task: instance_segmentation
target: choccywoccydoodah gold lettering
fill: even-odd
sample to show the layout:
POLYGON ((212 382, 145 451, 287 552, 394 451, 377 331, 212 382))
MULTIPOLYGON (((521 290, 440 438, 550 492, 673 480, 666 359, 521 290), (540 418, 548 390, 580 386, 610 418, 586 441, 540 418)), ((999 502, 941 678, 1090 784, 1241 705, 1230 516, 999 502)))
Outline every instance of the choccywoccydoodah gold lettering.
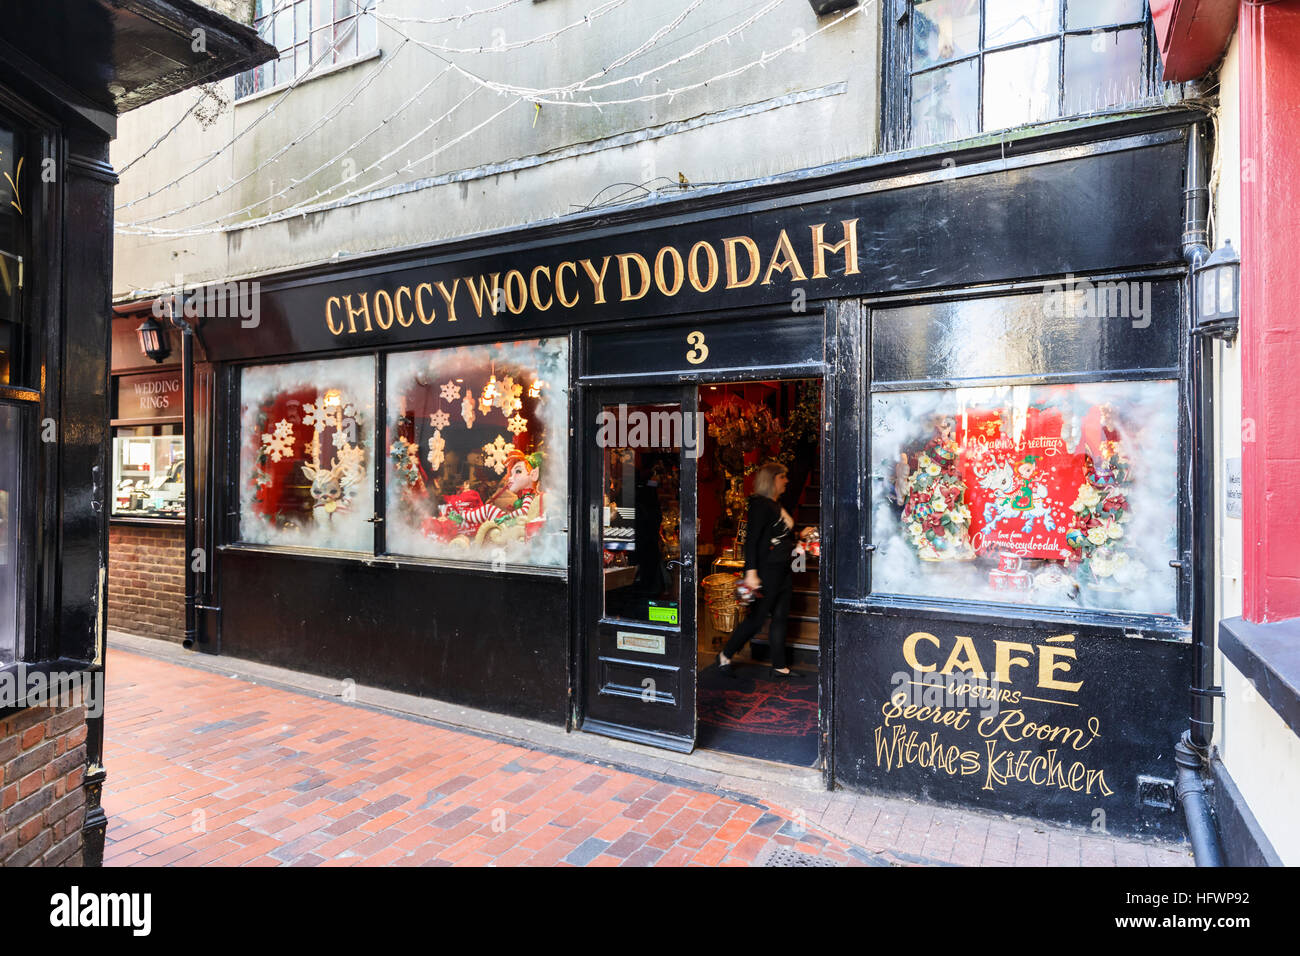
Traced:
MULTIPOLYGON (((432 324, 435 319, 435 314, 431 306, 426 317, 426 314, 422 294, 426 289, 431 297, 433 292, 433 287, 427 282, 418 284, 415 295, 415 300, 418 318, 422 324, 432 324)), ((450 317, 448 321, 453 321, 450 317)))
POLYGON ((355 334, 357 330, 355 320, 358 315, 363 316, 365 323, 364 331, 369 332, 373 331, 371 324, 368 298, 363 293, 359 293, 360 307, 354 309, 352 305, 352 294, 343 296, 343 303, 348 315, 350 333, 355 334))
POLYGON ((691 284, 698 292, 709 292, 719 279, 719 259, 716 251, 708 241, 699 241, 693 245, 689 255, 688 264, 688 277, 691 284), (698 253, 704 251, 707 268, 704 279, 700 277, 698 253))
POLYGON ((401 298, 404 292, 408 299, 411 300, 411 289, 407 286, 401 286, 395 292, 393 297, 397 323, 402 327, 410 327, 413 323, 415 317, 406 313, 402 305, 401 298))
POLYGON ((841 221, 843 232, 843 239, 838 243, 832 244, 825 241, 824 236, 825 222, 811 226, 813 246, 814 268, 812 279, 827 278, 825 257, 827 253, 835 254, 843 252, 845 259, 845 276, 860 274, 858 263, 856 225, 859 221, 855 219, 841 221))
POLYGON ((517 270, 511 270, 505 276, 504 287, 505 307, 514 315, 521 314, 528 302, 527 283, 521 271, 517 270))
POLYGON ((580 263, 591 281, 595 294, 594 304, 605 304, 606 300, 603 288, 604 281, 610 257, 605 255, 598 273, 594 267, 590 259, 584 259, 580 263))
POLYGON ((576 279, 577 265, 571 261, 566 261, 559 264, 556 269, 554 283, 556 297, 565 308, 572 308, 579 302, 580 294, 575 291, 571 299, 567 298, 564 280, 565 267, 576 279))
POLYGON ((483 308, 485 301, 492 315, 496 315, 498 306, 498 299, 500 292, 500 273, 491 273, 490 278, 481 274, 477 277, 464 279, 466 286, 471 296, 477 316, 481 318, 483 314, 483 308))
POLYGON ((539 311, 549 310, 553 303, 553 297, 548 295, 544 306, 541 302, 541 298, 538 286, 538 275, 544 275, 549 281, 550 277, 550 269, 546 266, 537 266, 531 271, 529 284, 530 296, 533 307, 539 311))
POLYGON ((447 319, 448 323, 457 321, 455 306, 455 296, 460 283, 460 278, 454 278, 450 293, 448 292, 443 281, 434 282, 447 307, 447 319))
POLYGON ((773 272, 789 273, 791 281, 806 281, 806 275, 797 257, 790 239, 785 229, 782 229, 769 261, 768 266, 761 284, 766 285, 771 284, 773 272))
POLYGON ((325 312, 327 327, 332 335, 338 336, 343 333, 344 328, 341 319, 339 323, 337 330, 334 325, 334 317, 331 311, 335 305, 342 306, 341 299, 337 296, 332 296, 327 299, 325 312))
POLYGON ((380 289, 373 294, 373 308, 375 324, 382 330, 386 331, 391 328, 395 317, 393 302, 391 297, 387 290, 380 289), (381 304, 385 311, 381 312, 381 304))
POLYGON ((649 264, 645 258, 637 253, 618 254, 619 265, 621 301, 635 301, 644 297, 651 287, 651 272, 649 264), (631 293, 631 280, 629 264, 634 262, 640 272, 641 288, 635 293, 631 293))
POLYGON ((660 292, 667 297, 674 297, 681 288, 685 281, 685 272, 683 260, 677 250, 671 246, 664 246, 657 253, 654 266, 655 282, 660 292), (674 266, 674 282, 670 287, 666 279, 665 260, 666 256, 670 257, 674 266))
POLYGON ((761 259, 757 245, 752 238, 746 236, 728 237, 723 240, 727 279, 726 289, 744 288, 753 285, 758 279, 761 268, 761 259), (742 281, 739 276, 737 247, 743 247, 749 259, 749 275, 742 281))

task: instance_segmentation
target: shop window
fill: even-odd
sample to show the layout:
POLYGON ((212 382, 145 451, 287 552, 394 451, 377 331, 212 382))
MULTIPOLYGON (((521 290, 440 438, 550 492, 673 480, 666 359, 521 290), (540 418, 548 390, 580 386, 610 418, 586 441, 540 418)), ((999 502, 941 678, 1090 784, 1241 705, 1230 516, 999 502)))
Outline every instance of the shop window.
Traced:
POLYGON ((280 57, 236 77, 236 99, 293 81, 306 75, 314 63, 316 73, 372 52, 377 48, 377 22, 372 11, 377 0, 256 0, 254 25, 261 37, 280 51, 280 57))
POLYGON ((568 349, 564 338, 452 348, 390 355, 387 362, 388 466, 386 540, 389 553, 483 563, 555 567, 567 566, 567 416, 568 349))
POLYGON ((897 15, 887 38, 888 100, 884 134, 891 148, 917 147, 965 139, 987 132, 1082 115, 1152 104, 1159 92, 1158 60, 1144 0, 893 0, 897 15))
POLYGON ((874 312, 870 435, 872 594, 1170 616, 1180 613, 1179 573, 1169 564, 1180 555, 1178 305, 1177 284, 1131 281, 1113 286, 1126 291, 1124 315, 1099 314, 1083 295, 1105 303, 1110 286, 905 307, 874 312), (899 355, 898 342, 921 343, 899 355))
POLYGON ((347 551, 371 552, 373 548, 374 500, 373 481, 375 361, 372 356, 244 368, 240 381, 241 416, 239 537, 245 543, 347 551))
POLYGON ((113 446, 113 491, 110 511, 114 517, 180 519, 184 517, 184 442, 180 424, 121 427, 114 429, 113 446))

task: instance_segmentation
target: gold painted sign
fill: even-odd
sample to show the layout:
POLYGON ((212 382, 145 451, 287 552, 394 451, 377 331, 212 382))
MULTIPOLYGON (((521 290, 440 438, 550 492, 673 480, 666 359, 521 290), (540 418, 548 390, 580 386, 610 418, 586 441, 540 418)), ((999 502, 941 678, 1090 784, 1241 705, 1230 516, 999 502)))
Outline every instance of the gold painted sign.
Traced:
POLYGON ((919 630, 903 639, 900 656, 911 670, 895 673, 890 697, 880 708, 881 723, 872 730, 876 766, 888 772, 910 767, 971 780, 980 790, 995 791, 1016 784, 1108 797, 1115 793, 1092 745, 1102 738, 1102 719, 1086 714, 1047 721, 1038 713, 1050 706, 1080 709, 1076 696, 1085 682, 1074 678, 1077 659, 1074 634, 1053 635, 1036 644, 993 639, 993 653, 981 655, 971 637, 956 635, 946 639, 919 630))
POLYGON ((324 301, 323 320, 333 337, 411 327, 417 323, 428 326, 440 320, 453 323, 468 316, 518 315, 530 308, 538 313, 637 301, 653 293, 671 299, 687 287, 699 293, 771 285, 778 276, 795 283, 828 279, 830 267, 844 266, 836 275, 859 275, 857 218, 839 221, 837 234, 827 235, 828 222, 809 225, 806 233, 781 230, 768 249, 746 234, 714 240, 701 239, 688 246, 664 245, 652 256, 631 252, 538 264, 528 267, 392 286, 332 295, 324 301))

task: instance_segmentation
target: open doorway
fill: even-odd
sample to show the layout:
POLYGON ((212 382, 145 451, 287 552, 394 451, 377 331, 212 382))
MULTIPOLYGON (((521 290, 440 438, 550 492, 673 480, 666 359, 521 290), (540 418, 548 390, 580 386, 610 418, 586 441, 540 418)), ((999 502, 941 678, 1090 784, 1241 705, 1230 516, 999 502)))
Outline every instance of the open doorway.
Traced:
POLYGON ((697 743, 699 747, 805 767, 818 765, 819 628, 822 382, 818 378, 705 385, 699 388, 698 406, 707 424, 705 443, 698 463, 696 550, 697 581, 697 743), (791 516, 798 546, 790 561, 788 614, 779 600, 744 647, 735 653, 730 673, 719 667, 718 655, 738 628, 745 634, 744 620, 762 607, 759 599, 746 606, 736 600, 735 583, 744 574, 750 498, 760 466, 775 461, 785 465, 787 482, 776 503, 791 516), (783 616, 785 660, 798 679, 783 679, 772 671, 775 622, 783 616))

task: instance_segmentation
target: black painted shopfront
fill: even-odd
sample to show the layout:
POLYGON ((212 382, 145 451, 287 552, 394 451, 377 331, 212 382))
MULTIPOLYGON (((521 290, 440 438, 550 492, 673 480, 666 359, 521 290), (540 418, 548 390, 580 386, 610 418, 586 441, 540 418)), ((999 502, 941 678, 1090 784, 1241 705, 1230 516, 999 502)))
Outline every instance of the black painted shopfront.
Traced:
MULTIPOLYGON (((200 648, 684 751, 695 746, 701 583, 724 558, 696 539, 705 459, 692 454, 691 433, 711 389, 795 397, 806 382, 822 396, 809 505, 819 514, 820 564, 808 605, 817 674, 818 758, 827 784, 1021 813, 1120 832, 1176 831, 1181 823, 1162 803, 1190 685, 1190 509, 1181 478, 1187 471, 1186 279, 1180 245, 1190 117, 1165 114, 961 152, 954 166, 925 150, 792 178, 259 279, 258 314, 197 319, 206 361, 195 368, 197 544, 214 557, 194 578, 200 648), (614 602, 611 582, 641 580, 647 569, 608 557, 620 505, 602 468, 619 414, 661 412, 685 438, 650 438, 648 458, 618 458, 639 489, 653 483, 674 530, 654 544, 659 601, 614 602)), ((206 298, 206 312, 235 295, 230 286, 206 298)))

